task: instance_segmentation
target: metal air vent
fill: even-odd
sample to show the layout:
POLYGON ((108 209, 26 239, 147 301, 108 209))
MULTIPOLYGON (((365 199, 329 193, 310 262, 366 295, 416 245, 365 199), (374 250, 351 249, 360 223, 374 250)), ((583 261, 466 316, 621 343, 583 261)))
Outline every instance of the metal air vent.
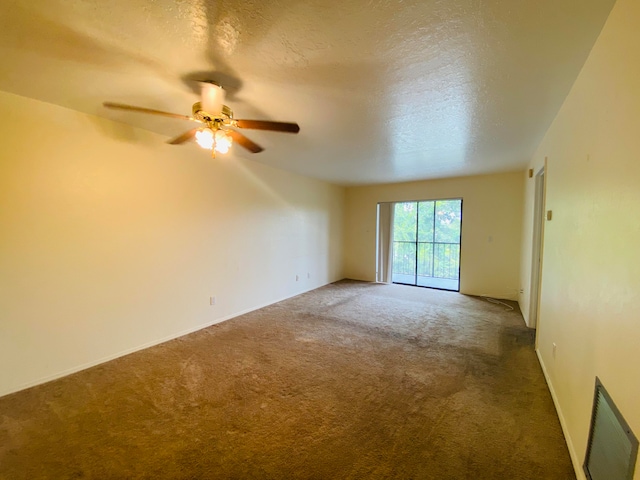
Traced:
POLYGON ((594 400, 589 438, 585 460, 583 467, 588 480, 632 480, 638 451, 638 441, 597 376, 596 379, 594 400))

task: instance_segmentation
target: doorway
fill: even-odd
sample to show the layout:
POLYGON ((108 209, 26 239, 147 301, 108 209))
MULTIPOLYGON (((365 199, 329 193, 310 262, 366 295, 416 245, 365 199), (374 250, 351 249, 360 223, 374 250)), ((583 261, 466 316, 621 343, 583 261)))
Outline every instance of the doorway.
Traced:
POLYGON ((530 295, 529 324, 529 328, 536 328, 539 310, 540 289, 541 279, 542 257, 543 229, 545 202, 545 184, 544 186, 545 174, 543 167, 537 174, 535 178, 534 217, 532 248, 532 259, 530 295))
POLYGON ((448 199, 414 202, 401 202, 393 204, 393 234, 391 280, 395 283, 455 291, 459 291, 461 226, 462 218, 462 199, 448 199))

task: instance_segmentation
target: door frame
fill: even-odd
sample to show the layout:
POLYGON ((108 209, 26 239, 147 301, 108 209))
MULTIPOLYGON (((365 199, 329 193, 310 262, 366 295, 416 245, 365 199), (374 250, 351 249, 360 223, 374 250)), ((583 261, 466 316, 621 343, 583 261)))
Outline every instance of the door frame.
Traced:
POLYGON ((537 328, 539 315, 542 280, 542 269, 544 234, 545 202, 546 184, 545 165, 539 170, 535 176, 534 212, 533 219, 533 232, 531 274, 529 312, 529 328, 537 328))

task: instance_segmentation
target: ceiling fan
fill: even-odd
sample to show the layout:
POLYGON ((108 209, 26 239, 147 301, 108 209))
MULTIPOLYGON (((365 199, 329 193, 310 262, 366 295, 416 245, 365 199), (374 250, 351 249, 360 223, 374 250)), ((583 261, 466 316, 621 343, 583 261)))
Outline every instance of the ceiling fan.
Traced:
POLYGON ((171 113, 158 110, 105 101, 103 105, 108 108, 131 111, 182 119, 200 123, 204 125, 194 128, 167 142, 174 145, 181 144, 195 138, 197 143, 203 148, 211 151, 214 158, 216 153, 227 153, 233 141, 253 153, 258 153, 264 150, 263 148, 233 128, 253 129, 292 133, 298 133, 300 129, 297 123, 280 122, 257 120, 241 120, 233 118, 233 111, 224 103, 225 95, 224 89, 219 85, 210 81, 201 81, 201 101, 194 103, 192 107, 192 116, 171 113))

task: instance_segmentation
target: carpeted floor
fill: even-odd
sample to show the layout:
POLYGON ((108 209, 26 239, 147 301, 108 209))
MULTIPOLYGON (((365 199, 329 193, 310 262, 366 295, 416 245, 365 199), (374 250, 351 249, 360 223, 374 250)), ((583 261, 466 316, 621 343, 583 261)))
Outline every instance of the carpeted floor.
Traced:
POLYGON ((38 387, 0 398, 0 479, 370 479, 575 479, 560 426, 533 348, 534 332, 525 327, 520 313, 465 295, 412 287, 342 281, 181 338, 38 387))

